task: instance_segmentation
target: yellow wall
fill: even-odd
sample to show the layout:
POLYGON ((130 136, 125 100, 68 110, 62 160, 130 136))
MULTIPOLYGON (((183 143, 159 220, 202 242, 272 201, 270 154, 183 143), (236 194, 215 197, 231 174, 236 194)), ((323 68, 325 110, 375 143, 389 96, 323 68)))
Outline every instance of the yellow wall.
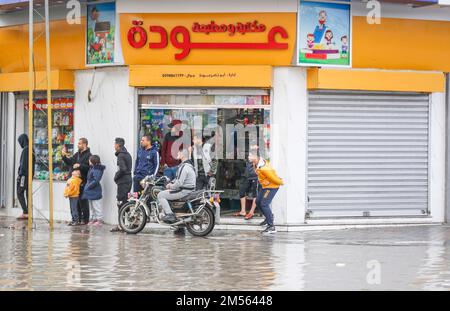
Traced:
POLYGON ((414 70, 435 70, 439 71, 450 72, 450 22, 422 20, 383 18, 380 25, 371 25, 366 22, 366 17, 353 17, 353 68, 407 69, 414 70))
MULTIPOLYGON (((85 62, 84 50, 85 42, 85 19, 82 19, 82 25, 70 25, 64 20, 52 21, 50 26, 51 62, 52 69, 83 69, 85 62)), ((0 72, 4 73, 13 72, 23 72, 28 71, 28 25, 19 25, 21 26, 6 27, 0 28, 0 72)), ((45 34, 35 42, 35 67, 36 71, 45 70, 45 34)), ((34 35, 36 38, 44 29, 44 23, 35 24, 34 35)))
MULTIPOLYGON (((353 68, 366 68, 420 70, 450 72, 450 22, 401 19, 383 18, 381 25, 371 25, 367 24, 365 17, 353 17, 353 68)), ((52 21, 51 26, 52 69, 66 70, 64 69, 84 69, 85 59, 85 18, 81 25, 69 25, 65 21, 52 21)), ((3 28, 0 28, 0 72, 23 72, 28 70, 28 31, 26 25, 3 28)), ((41 37, 37 43, 35 52, 36 70, 44 70, 45 60, 45 44, 44 37, 41 37)), ((220 53, 225 55, 228 51, 214 52, 215 59, 220 62, 221 58, 220 53)), ((35 31, 36 36, 43 28, 43 24, 37 24, 35 31)), ((227 64, 236 61, 227 56, 227 64)), ((252 60, 247 56, 248 64, 254 63, 256 58, 252 60)), ((174 50, 166 55, 172 59, 174 50)), ((128 22, 121 27, 129 28, 128 22)), ((202 59, 197 59, 195 63, 201 63, 202 59)), ((144 60, 140 60, 139 64, 145 64, 144 60)), ((153 63, 150 59, 147 63, 153 63)), ((296 33, 291 30, 291 34, 296 33)))

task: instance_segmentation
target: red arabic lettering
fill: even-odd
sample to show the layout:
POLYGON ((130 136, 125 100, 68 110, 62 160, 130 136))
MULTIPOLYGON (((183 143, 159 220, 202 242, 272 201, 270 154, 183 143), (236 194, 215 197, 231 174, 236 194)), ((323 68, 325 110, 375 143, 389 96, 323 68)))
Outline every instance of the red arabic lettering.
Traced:
POLYGON ((190 35, 188 29, 182 26, 178 26, 173 28, 170 35, 171 44, 175 47, 181 49, 182 53, 175 54, 175 59, 181 60, 188 56, 192 49, 262 49, 260 50, 269 49, 288 49, 288 43, 280 43, 276 42, 276 35, 279 34, 284 39, 288 38, 287 30, 280 26, 273 27, 268 34, 268 42, 264 43, 243 43, 239 42, 221 43, 213 43, 209 42, 201 43, 194 43, 190 41, 190 35), (182 41, 178 40, 178 35, 182 35, 182 41))
POLYGON ((160 33, 160 42, 156 43, 149 43, 149 48, 165 48, 168 44, 168 36, 166 31, 163 27, 159 26, 150 26, 150 32, 160 33))
POLYGON ((243 35, 246 33, 253 32, 263 32, 266 30, 266 26, 263 24, 259 24, 257 20, 252 22, 231 24, 226 25, 226 24, 217 25, 213 19, 209 24, 204 24, 194 23, 192 27, 192 32, 198 32, 208 34, 213 33, 228 32, 230 36, 234 36, 237 32, 243 35))
POLYGON ((134 26, 128 31, 128 41, 131 46, 135 48, 141 48, 145 46, 147 41, 147 34, 144 28, 142 27, 143 23, 142 21, 134 21, 132 22, 134 26), (139 41, 136 41, 136 34, 139 34, 139 41))
MULTIPOLYGON (((169 38, 172 46, 182 51, 174 55, 176 60, 181 60, 187 57, 193 49, 242 49, 265 50, 271 49, 276 50, 288 49, 288 43, 277 42, 277 34, 283 39, 288 39, 288 33, 282 26, 276 26, 271 28, 267 36, 267 42, 257 43, 235 42, 192 42, 189 30, 183 26, 177 26, 172 29, 169 37, 165 28, 158 26, 150 26, 148 31, 160 34, 160 42, 149 42, 149 48, 154 49, 159 49, 167 47, 169 38)), ((192 31, 197 32, 203 32, 208 35, 211 32, 221 32, 240 33, 244 34, 250 29, 261 32, 266 30, 266 26, 255 21, 246 25, 238 23, 235 25, 216 25, 213 20, 209 25, 202 25, 194 23, 192 31)), ((141 48, 147 43, 147 34, 145 30, 142 26, 143 21, 133 21, 133 26, 128 33, 128 40, 131 46, 135 48, 141 48), (140 41, 136 41, 135 33, 139 33, 140 41)))

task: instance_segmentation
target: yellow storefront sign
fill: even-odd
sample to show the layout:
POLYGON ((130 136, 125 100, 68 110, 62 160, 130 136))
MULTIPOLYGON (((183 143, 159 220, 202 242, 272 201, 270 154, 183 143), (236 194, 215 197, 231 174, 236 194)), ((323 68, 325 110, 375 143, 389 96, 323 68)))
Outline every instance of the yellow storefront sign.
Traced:
POLYGON ((137 14, 120 14, 122 48, 125 64, 130 65, 143 65, 162 64, 185 65, 290 65, 292 61, 296 35, 296 13, 218 13, 196 14, 137 14))

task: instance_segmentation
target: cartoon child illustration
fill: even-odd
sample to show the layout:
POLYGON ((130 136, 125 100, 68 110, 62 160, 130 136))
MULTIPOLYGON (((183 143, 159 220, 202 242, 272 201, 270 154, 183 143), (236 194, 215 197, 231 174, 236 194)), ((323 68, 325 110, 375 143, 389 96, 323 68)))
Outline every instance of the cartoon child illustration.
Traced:
POLYGON ((320 43, 322 40, 324 36, 324 34, 328 27, 326 26, 327 18, 327 14, 325 10, 323 10, 319 12, 318 20, 318 24, 315 28, 314 33, 314 42, 316 43, 320 43))
POLYGON ((348 53, 348 39, 346 35, 345 35, 341 37, 341 51, 342 55, 346 57, 348 53))
POLYGON ((333 45, 332 38, 333 40, 333 34, 332 30, 328 29, 325 33, 325 38, 327 46, 329 46, 329 47, 333 45))
POLYGON ((323 10, 319 12, 319 21, 318 19, 319 25, 319 29, 322 29, 326 27, 327 15, 326 11, 323 10))
POLYGON ((307 47, 311 49, 314 47, 314 34, 308 34, 307 37, 307 47))

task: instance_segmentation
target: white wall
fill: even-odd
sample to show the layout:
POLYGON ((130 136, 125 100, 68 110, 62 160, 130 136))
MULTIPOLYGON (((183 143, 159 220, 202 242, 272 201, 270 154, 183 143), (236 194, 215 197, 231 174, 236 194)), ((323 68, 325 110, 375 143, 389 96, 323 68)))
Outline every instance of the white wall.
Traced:
POLYGON ((306 72, 306 68, 290 67, 274 67, 274 74, 272 116, 272 151, 271 162, 278 174, 282 177, 285 184, 279 191, 273 203, 273 209, 276 223, 300 224, 304 222, 305 210, 306 186, 306 161, 307 139, 306 131, 307 123, 307 103, 306 72))
POLYGON ((430 129, 431 138, 430 143, 430 182, 429 195, 430 199, 429 204, 433 222, 445 222, 445 179, 446 165, 445 161, 446 143, 446 104, 445 93, 433 93, 431 96, 431 106, 430 129))
POLYGON ((116 187, 113 178, 117 168, 113 145, 115 137, 121 137, 125 139, 128 150, 133 156, 137 145, 135 136, 137 123, 137 104, 134 99, 134 89, 129 87, 129 76, 128 69, 124 67, 97 69, 94 77, 94 70, 77 71, 75 75, 75 138, 86 137, 89 141, 91 152, 100 156, 102 162, 106 167, 102 182, 104 199, 103 206, 106 223, 117 223, 116 187), (88 92, 92 84, 92 101, 88 103, 88 92))
POLYGON ((15 150, 18 145, 15 135, 15 114, 16 108, 14 102, 14 96, 11 92, 8 95, 8 107, 7 144, 7 174, 7 181, 9 181, 6 186, 6 194, 7 192, 6 201, 6 206, 8 210, 13 206, 14 202, 14 198, 13 194, 15 194, 15 178, 16 174, 15 163, 15 150))
POLYGON ((116 0, 118 13, 165 13, 169 12, 176 13, 199 12, 297 12, 297 0, 229 0, 225 1, 221 0, 210 0, 206 1, 202 0, 167 0, 163 1, 159 0, 149 0, 145 1, 139 0, 116 0))

